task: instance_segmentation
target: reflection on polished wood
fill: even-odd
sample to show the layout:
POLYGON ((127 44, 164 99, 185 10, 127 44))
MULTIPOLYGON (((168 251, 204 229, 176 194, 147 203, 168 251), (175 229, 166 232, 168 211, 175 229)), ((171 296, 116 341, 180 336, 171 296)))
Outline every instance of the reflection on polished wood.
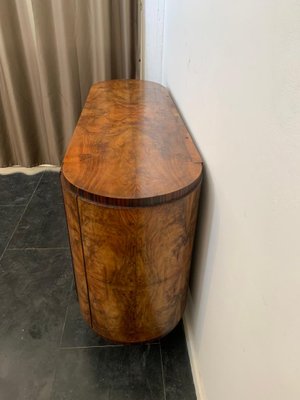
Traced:
POLYGON ((102 336, 116 342, 131 343, 147 341, 163 336, 175 327, 182 316, 185 305, 202 172, 202 160, 175 106, 166 89, 156 83, 134 80, 117 80, 97 83, 91 89, 64 159, 61 176, 77 291, 82 315, 90 326, 102 336))

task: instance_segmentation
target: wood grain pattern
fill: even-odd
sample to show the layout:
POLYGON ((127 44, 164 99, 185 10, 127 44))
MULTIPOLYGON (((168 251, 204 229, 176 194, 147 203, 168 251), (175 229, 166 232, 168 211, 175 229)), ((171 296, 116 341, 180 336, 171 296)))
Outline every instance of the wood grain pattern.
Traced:
POLYGON ((98 334, 115 342, 132 343, 148 341, 163 336, 175 327, 182 316, 185 305, 202 172, 202 161, 194 144, 165 88, 157 84, 141 81, 118 81, 99 82, 92 87, 64 160, 61 176, 77 289, 81 310, 85 319, 98 334))
POLYGON ((193 240, 196 221, 199 188, 183 198, 166 204, 145 208, 115 208, 99 206, 79 198, 79 210, 82 229, 82 236, 91 306, 92 326, 101 335, 111 340, 129 343, 147 341, 164 335, 178 323, 184 310, 193 240))
POLYGON ((136 80, 116 80, 97 83, 92 86, 65 157, 62 169, 64 177, 84 196, 100 203, 133 206, 157 204, 183 196, 197 186, 201 178, 202 160, 167 90, 159 84, 136 80))

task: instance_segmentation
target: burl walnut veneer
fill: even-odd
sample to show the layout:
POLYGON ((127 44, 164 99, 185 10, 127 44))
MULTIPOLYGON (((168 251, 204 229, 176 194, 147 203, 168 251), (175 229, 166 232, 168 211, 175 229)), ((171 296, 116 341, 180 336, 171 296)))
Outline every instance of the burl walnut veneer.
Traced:
POLYGON ((131 343, 147 341, 163 336, 175 327, 182 316, 185 306, 202 171, 202 160, 167 90, 158 84, 136 80, 114 80, 93 84, 64 159, 61 177, 78 297, 82 314, 87 323, 100 335, 115 342, 131 343))

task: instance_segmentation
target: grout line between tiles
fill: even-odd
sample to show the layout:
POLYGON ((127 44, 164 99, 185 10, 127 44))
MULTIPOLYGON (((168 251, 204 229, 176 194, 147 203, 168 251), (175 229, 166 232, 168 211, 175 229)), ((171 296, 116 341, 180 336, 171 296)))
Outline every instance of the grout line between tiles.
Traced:
POLYGON ((24 207, 27 205, 25 204, 0 204, 0 208, 5 207, 24 207))
POLYGON ((164 370, 162 357, 161 342, 159 342, 160 355, 161 365, 162 382, 163 384, 164 400, 166 400, 166 391, 165 387, 164 370))
POLYGON ((56 352, 55 369, 54 369, 52 385, 51 390, 51 397, 52 399, 52 394, 54 389, 54 385, 56 380, 57 372, 57 362, 60 350, 61 350, 61 344, 65 327, 67 315, 68 310, 71 296, 73 284, 73 277, 71 280, 71 285, 69 288, 69 292, 67 296, 67 304, 64 321, 61 334, 60 337, 59 343, 57 347, 56 352))
MULTIPOLYGON (((107 348, 122 347, 133 346, 138 345, 139 346, 144 344, 138 343, 140 344, 127 344, 129 345, 123 344, 113 344, 101 345, 83 346, 69 346, 71 347, 65 346, 59 348, 62 350, 73 350, 80 349, 99 348, 107 348)), ((145 343, 144 345, 159 345, 159 343, 154 343, 148 344, 150 343, 145 343)))
POLYGON ((10 248, 6 250, 8 251, 12 250, 16 251, 33 250, 70 250, 70 248, 68 247, 32 247, 16 248, 10 247, 10 248))
POLYGON ((0 261, 1 261, 12 239, 16 231, 19 226, 20 222, 24 215, 39 185, 43 176, 44 176, 44 172, 43 172, 37 183, 35 188, 26 205, 13 231, 0 257, 0 261))
POLYGON ((81 346, 71 347, 63 346, 65 347, 60 347, 60 350, 69 350, 84 349, 99 348, 103 348, 110 347, 108 348, 115 347, 125 347, 125 345, 119 344, 113 344, 111 345, 102 345, 96 346, 98 345, 88 346, 81 346))
POLYGON ((72 277, 70 288, 69 286, 69 291, 67 296, 67 306, 66 308, 64 320, 61 333, 59 342, 59 346, 57 347, 61 348, 62 341, 65 327, 68 313, 70 302, 71 297, 72 293, 73 283, 74 285, 74 280, 72 277))

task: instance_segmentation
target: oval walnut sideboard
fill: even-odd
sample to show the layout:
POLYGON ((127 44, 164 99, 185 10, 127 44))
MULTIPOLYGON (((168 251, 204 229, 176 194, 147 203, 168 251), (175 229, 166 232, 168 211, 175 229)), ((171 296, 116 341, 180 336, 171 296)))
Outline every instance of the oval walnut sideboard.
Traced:
POLYGON ((167 90, 159 84, 136 80, 114 80, 96 83, 92 86, 63 161, 61 177, 77 293, 82 316, 94 331, 105 338, 115 342, 130 343, 149 341, 161 337, 171 331, 181 319, 185 307, 202 172, 202 160, 167 90))

